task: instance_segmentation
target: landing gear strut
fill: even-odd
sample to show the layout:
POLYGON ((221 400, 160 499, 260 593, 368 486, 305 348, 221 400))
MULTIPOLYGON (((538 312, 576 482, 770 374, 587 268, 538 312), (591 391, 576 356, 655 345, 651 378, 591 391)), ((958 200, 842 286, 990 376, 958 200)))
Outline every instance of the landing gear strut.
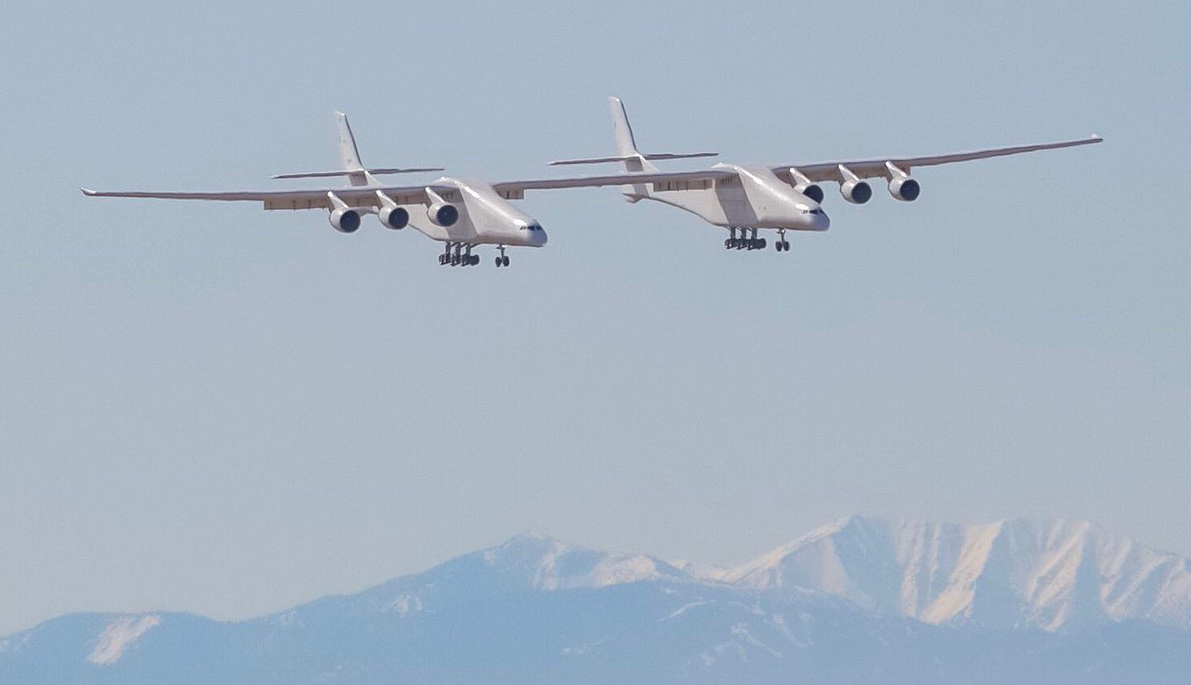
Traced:
POLYGON ((473 245, 469 243, 465 244, 461 242, 447 242, 443 253, 439 255, 438 260, 440 265, 460 266, 473 266, 479 264, 480 259, 478 255, 473 255, 472 252, 473 245))
POLYGON ((736 233, 738 229, 735 227, 729 227, 730 237, 725 240, 725 249, 747 250, 751 251, 765 248, 767 243, 766 238, 757 238, 757 229, 740 228, 740 236, 738 239, 736 233))
POLYGON ((784 251, 788 252, 790 249, 790 243, 785 238, 786 229, 778 229, 779 236, 779 240, 774 243, 775 249, 780 252, 784 251))

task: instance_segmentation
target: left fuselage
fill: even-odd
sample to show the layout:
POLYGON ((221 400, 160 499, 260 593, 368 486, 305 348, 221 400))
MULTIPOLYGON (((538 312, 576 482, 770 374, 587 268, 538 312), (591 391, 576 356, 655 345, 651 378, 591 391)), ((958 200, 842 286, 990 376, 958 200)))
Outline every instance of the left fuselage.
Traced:
POLYGON ((442 226, 432 222, 425 211, 411 210, 410 225, 434 240, 477 245, 481 244, 538 247, 546 245, 547 236, 540 223, 520 210, 483 181, 442 178, 433 183, 437 186, 452 186, 452 190, 440 193, 443 200, 454 205, 458 210, 458 219, 450 226, 442 226))

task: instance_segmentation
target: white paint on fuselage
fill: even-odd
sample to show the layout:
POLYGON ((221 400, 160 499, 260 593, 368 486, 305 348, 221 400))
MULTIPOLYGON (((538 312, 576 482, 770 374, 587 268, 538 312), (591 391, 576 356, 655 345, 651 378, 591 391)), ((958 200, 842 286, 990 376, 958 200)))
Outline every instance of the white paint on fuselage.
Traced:
POLYGON ((456 189, 442 194, 444 200, 454 205, 459 211, 459 219, 451 227, 441 227, 430 221, 424 205, 410 206, 410 226, 436 241, 495 245, 541 247, 547 243, 547 235, 536 220, 523 212, 494 190, 491 185, 482 181, 441 178, 434 182, 434 186, 451 186, 456 189))
POLYGON ((625 186, 625 194, 630 200, 645 199, 658 201, 693 213, 716 226, 725 227, 811 231, 826 231, 830 225, 830 220, 818 202, 799 192, 776 176, 767 166, 755 165, 716 164, 713 168, 733 171, 737 176, 720 180, 689 183, 682 189, 647 190, 642 194, 643 186, 625 186))

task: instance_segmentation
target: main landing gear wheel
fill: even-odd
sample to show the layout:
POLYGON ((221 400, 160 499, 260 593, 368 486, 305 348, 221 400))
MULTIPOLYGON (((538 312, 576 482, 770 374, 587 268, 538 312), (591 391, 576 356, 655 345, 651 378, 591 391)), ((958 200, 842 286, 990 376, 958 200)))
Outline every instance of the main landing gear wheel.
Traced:
POLYGON ((745 250, 751 251, 764 249, 767 245, 767 240, 764 238, 757 238, 757 228, 750 229, 740 228, 740 237, 737 237, 737 228, 733 227, 729 227, 730 233, 730 237, 724 241, 724 245, 725 249, 745 250))
POLYGON ((494 261, 497 267, 508 267, 510 263, 510 259, 505 253, 506 248, 503 244, 498 247, 500 255, 496 256, 494 261))

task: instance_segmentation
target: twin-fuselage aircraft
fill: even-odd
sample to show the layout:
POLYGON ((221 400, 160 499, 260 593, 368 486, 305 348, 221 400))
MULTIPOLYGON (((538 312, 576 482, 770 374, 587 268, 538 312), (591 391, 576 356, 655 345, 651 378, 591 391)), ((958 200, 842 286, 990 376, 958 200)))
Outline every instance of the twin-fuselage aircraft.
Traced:
POLYGON ((383 184, 376 178, 380 175, 443 171, 437 168, 368 168, 363 165, 346 115, 336 112, 341 170, 280 174, 275 179, 347 177, 347 187, 288 190, 218 192, 83 191, 87 196, 261 202, 266 210, 326 209, 331 226, 343 233, 353 233, 360 227, 363 214, 376 214, 382 226, 396 230, 409 226, 445 245, 438 264, 463 267, 478 264, 481 258, 472 251, 483 244, 497 247, 496 266, 509 266, 508 247, 543 247, 548 241, 542 225, 510 202, 522 199, 526 190, 620 186, 627 201, 653 200, 689 211, 715 226, 727 229, 726 250, 759 250, 768 245, 758 230, 777 231, 776 251, 790 251, 786 231, 826 231, 831 221, 820 205, 824 199, 823 182, 837 183, 843 199, 854 204, 866 204, 874 194, 868 179, 883 178, 892 197, 905 203, 917 199, 922 188, 910 172, 917 168, 1102 142, 1098 136, 1076 140, 925 157, 877 158, 868 160, 770 166, 759 164, 717 164, 706 170, 667 172, 657 169, 653 161, 717 156, 714 152, 644 154, 639 152, 622 102, 614 97, 609 99, 617 149, 615 156, 552 162, 556 165, 621 163, 624 172, 600 175, 497 182, 443 177, 428 183, 399 186, 383 184))

